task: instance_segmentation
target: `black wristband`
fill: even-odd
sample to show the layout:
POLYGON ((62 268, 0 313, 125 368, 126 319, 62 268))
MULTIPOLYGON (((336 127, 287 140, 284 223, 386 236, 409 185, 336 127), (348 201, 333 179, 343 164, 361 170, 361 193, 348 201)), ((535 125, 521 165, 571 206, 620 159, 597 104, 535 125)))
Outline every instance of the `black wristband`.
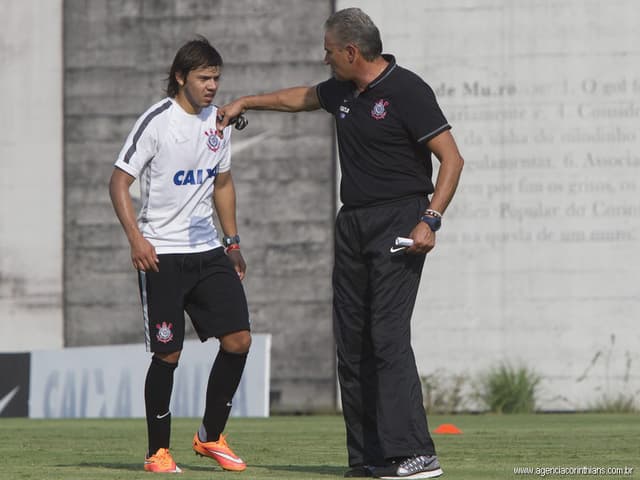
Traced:
POLYGON ((434 232, 438 231, 441 227, 442 221, 440 217, 433 216, 429 214, 426 214, 421 217, 421 221, 422 221, 428 225, 430 229, 434 232))
POLYGON ((237 234, 233 236, 224 236, 222 242, 225 248, 228 247, 233 244, 240 244, 240 238, 238 234, 237 234))

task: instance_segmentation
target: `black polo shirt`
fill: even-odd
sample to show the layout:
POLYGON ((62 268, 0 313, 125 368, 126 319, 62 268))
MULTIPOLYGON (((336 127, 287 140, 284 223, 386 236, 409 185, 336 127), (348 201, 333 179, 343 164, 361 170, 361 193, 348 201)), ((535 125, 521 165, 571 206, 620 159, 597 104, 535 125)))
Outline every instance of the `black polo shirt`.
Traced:
POLYGON ((320 105, 335 117, 342 177, 340 191, 341 200, 346 207, 358 207, 382 203, 399 198, 415 195, 424 195, 433 193, 431 152, 425 143, 440 133, 451 128, 438 105, 433 90, 416 74, 397 65, 392 55, 383 55, 390 65, 358 96, 355 84, 350 81, 338 81, 334 77, 316 86, 320 105))

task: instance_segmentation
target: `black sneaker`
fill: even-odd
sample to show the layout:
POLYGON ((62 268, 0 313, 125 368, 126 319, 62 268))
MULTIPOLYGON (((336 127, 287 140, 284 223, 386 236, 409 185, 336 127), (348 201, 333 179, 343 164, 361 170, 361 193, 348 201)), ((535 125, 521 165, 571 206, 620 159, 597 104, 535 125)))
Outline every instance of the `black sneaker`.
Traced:
POLYGON ((344 478, 369 478, 373 477, 372 467, 365 465, 360 465, 352 467, 344 473, 344 478))
POLYGON ((375 477, 383 479, 423 479, 440 477, 443 473, 436 455, 426 456, 422 456, 409 457, 403 460, 397 461, 386 467, 376 467, 374 471, 375 477))

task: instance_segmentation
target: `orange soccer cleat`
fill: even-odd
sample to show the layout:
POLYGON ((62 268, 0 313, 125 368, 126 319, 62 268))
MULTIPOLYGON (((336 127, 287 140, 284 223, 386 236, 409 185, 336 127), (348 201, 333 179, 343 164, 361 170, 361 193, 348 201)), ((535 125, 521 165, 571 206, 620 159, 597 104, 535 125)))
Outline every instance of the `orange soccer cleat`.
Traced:
POLYGON ((182 471, 176 464, 167 448, 160 448, 152 456, 145 458, 144 467, 145 471, 157 473, 181 473, 182 471))
POLYGON ((202 442, 199 438, 197 431, 193 440, 193 450, 199 455, 209 457, 217 461, 220 466, 225 470, 236 471, 242 471, 246 469, 246 463, 232 451, 226 442, 226 436, 222 434, 217 442, 202 442))

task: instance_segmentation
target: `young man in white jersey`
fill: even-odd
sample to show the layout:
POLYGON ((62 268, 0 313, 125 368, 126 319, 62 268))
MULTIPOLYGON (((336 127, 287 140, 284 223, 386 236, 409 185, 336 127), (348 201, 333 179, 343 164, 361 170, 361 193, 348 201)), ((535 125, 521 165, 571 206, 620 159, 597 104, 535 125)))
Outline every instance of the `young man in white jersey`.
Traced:
POLYGON ((235 209, 235 190, 230 169, 230 127, 221 139, 216 133, 216 108, 212 103, 218 88, 223 63, 220 55, 206 39, 201 37, 183 45, 176 54, 169 74, 166 98, 152 106, 138 119, 116 161, 109 188, 113 205, 130 244, 133 267, 138 271, 147 349, 153 353, 145 383, 145 400, 149 449, 144 462, 145 471, 180 473, 180 469, 170 454, 170 400, 173 384, 173 376, 183 346, 186 310, 201 341, 215 336, 221 345, 208 379, 205 410, 201 426, 194 435, 193 448, 197 454, 214 458, 224 470, 243 471, 247 464, 229 448, 223 433, 231 408, 231 402, 241 378, 251 341, 247 302, 241 282, 247 268, 240 252, 235 209), (142 207, 136 218, 128 188, 137 178, 140 183, 142 207), (222 245, 212 218, 214 206, 224 235, 222 245))

